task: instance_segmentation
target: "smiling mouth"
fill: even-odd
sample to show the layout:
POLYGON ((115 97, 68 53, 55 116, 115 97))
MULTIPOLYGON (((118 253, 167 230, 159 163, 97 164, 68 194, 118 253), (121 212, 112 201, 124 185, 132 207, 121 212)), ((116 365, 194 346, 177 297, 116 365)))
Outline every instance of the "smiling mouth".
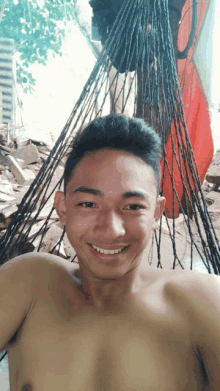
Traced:
POLYGON ((107 255, 112 255, 117 254, 121 252, 127 248, 129 246, 125 246, 125 247, 113 250, 102 249, 89 243, 89 244, 93 249, 102 254, 107 255))

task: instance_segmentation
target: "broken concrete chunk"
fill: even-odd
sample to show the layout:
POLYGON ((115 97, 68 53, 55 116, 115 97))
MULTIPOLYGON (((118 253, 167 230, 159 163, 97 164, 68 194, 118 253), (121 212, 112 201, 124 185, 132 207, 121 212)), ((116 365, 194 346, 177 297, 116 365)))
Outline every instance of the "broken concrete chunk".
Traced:
POLYGON ((22 169, 24 167, 25 163, 23 159, 16 158, 16 160, 22 169))
POLYGON ((211 191, 213 185, 210 183, 205 179, 203 182, 202 187, 204 193, 207 193, 211 191))
POLYGON ((21 189, 22 186, 18 184, 14 184, 13 182, 12 187, 15 192, 16 192, 20 191, 18 190, 21 189))
POLYGON ((9 155, 7 158, 8 160, 8 164, 11 171, 14 176, 20 184, 24 183, 25 181, 25 176, 24 176, 22 168, 19 165, 16 160, 13 156, 9 155))
POLYGON ((206 180, 209 182, 217 184, 220 184, 220 168, 219 170, 220 164, 220 148, 215 154, 210 165, 206 175, 206 180))
POLYGON ((23 168, 28 168, 26 169, 30 170, 35 173, 39 172, 40 169, 41 168, 36 165, 38 164, 30 164, 26 166, 23 168))
POLYGON ((219 168, 217 167, 212 167, 212 169, 211 167, 206 175, 206 180, 211 183, 213 183, 220 184, 220 175, 219 168))
POLYGON ((220 215, 220 192, 210 192, 209 194, 210 196, 210 200, 211 198, 213 202, 212 203, 209 207, 208 205, 208 211, 211 212, 218 212, 220 215))
POLYGON ((8 205, 8 204, 6 205, 0 205, 0 220, 3 221, 9 217, 18 210, 18 208, 16 204, 8 205))
POLYGON ((215 204, 213 203, 215 202, 219 203, 220 201, 220 192, 212 191, 210 191, 206 196, 205 198, 207 202, 208 206, 209 205, 215 204))
POLYGON ((18 150, 11 154, 14 158, 18 159, 22 159, 26 165, 29 164, 37 162, 41 161, 40 160, 40 156, 37 147, 31 143, 27 145, 18 149, 18 150))
POLYGON ((23 172, 25 179, 25 184, 26 186, 31 184, 35 178, 36 177, 34 173, 32 173, 34 172, 28 169, 24 169, 23 172))
POLYGON ((18 149, 27 145, 31 142, 30 141, 29 139, 17 138, 16 141, 18 148, 18 149))
POLYGON ((10 170, 5 170, 3 173, 3 174, 7 180, 8 178, 9 181, 13 181, 14 180, 14 176, 13 176, 12 172, 8 171, 10 170))
POLYGON ((15 197, 13 197, 4 193, 3 194, 0 190, 0 201, 5 202, 10 202, 15 200, 15 197))
POLYGON ((12 184, 7 181, 9 180, 5 180, 0 177, 0 190, 1 192, 9 195, 13 195, 13 189, 12 184))
POLYGON ((8 165, 7 156, 2 154, 0 150, 0 162, 1 166, 5 166, 5 169, 8 165))
POLYGON ((1 143, 0 145, 0 149, 5 152, 11 154, 14 152, 14 149, 6 146, 3 146, 1 143))

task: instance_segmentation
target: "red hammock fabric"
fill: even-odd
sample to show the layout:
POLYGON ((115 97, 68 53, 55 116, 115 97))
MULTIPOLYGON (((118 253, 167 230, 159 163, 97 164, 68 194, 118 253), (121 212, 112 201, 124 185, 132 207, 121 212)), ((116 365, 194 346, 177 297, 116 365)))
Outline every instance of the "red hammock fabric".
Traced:
MULTIPOLYGON (((192 48, 188 54, 188 59, 184 60, 178 60, 178 72, 179 82, 181 87, 183 104, 188 133, 194 154, 201 183, 203 182, 206 173, 213 157, 214 149, 211 131, 209 114, 208 110, 208 106, 196 68, 192 60, 192 48)), ((167 167, 165 167, 165 172, 164 189, 163 194, 166 199, 166 213, 168 218, 178 218, 180 209, 177 195, 173 195, 171 178, 167 167), (173 209, 173 197, 174 199, 174 212, 173 209)), ((181 201, 183 194, 183 186, 177 163, 172 152, 172 139, 170 134, 166 146, 166 156, 168 164, 174 180, 175 186, 179 200, 181 201)), ((182 16, 190 8, 181 26, 178 39, 178 45, 180 50, 184 49, 187 43, 191 24, 191 0, 187 0, 183 9, 182 16), (190 12, 190 17, 187 16, 190 12)), ((207 2, 199 4, 199 24, 198 28, 200 29, 204 21, 208 6, 207 2)), ((176 152, 178 149, 174 125, 171 131, 176 152)), ((183 169, 184 182, 187 183, 186 174, 185 170, 183 169)), ((162 160, 161 165, 162 171, 164 166, 164 160, 162 160)), ((179 162, 184 169, 183 160, 179 162)))

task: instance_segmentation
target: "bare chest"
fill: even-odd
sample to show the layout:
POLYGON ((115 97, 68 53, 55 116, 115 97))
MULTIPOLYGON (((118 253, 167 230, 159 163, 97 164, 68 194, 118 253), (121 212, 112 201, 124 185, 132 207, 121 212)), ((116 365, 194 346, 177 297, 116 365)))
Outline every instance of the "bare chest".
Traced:
POLYGON ((35 307, 19 333, 16 342, 9 347, 9 364, 11 391, 31 391, 50 390, 57 391, 63 389, 67 391, 110 391, 121 390, 125 391, 134 390, 140 391, 153 390, 164 391, 197 390, 199 379, 197 365, 192 349, 189 331, 186 324, 174 314, 168 313, 161 316, 156 313, 137 307, 135 311, 128 312, 118 315, 99 316, 89 311, 80 312, 74 316, 66 303, 66 311, 60 311, 58 304, 43 301, 35 307))

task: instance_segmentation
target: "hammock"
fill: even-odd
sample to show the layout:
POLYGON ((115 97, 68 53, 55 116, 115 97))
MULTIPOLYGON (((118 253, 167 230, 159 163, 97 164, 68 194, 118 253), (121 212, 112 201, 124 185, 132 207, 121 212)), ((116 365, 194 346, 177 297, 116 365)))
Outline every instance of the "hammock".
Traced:
MULTIPOLYGON (((162 230, 165 222, 168 231, 172 252, 169 256, 171 263, 171 268, 179 267, 184 269, 182 253, 178 252, 176 245, 177 230, 175 217, 182 213, 185 229, 187 233, 187 242, 190 248, 191 269, 193 269, 193 260, 195 256, 199 258, 209 273, 220 274, 220 248, 205 201, 195 157, 188 134, 176 66, 177 56, 173 43, 173 37, 178 35, 170 29, 168 0, 140 0, 118 1, 119 7, 115 9, 114 2, 93 0, 90 4, 101 14, 97 22, 102 37, 103 50, 69 118, 51 152, 20 204, 5 234, 0 240, 0 265, 16 255, 31 251, 27 244, 28 235, 40 212, 56 190, 63 188, 63 176, 51 189, 51 182, 54 174, 61 160, 67 155, 76 133, 96 117, 102 116, 111 95, 111 113, 120 102, 121 112, 124 113, 134 90, 133 116, 144 118, 161 135, 163 150, 161 189, 161 196, 168 191, 170 208, 166 210, 160 224, 160 229, 153 233, 149 260, 153 251, 157 253, 157 267, 162 268, 162 256, 161 252, 162 230), (181 182, 184 205, 179 195, 178 184, 175 179, 181 182), (113 3, 111 13, 103 7, 113 3), (103 27, 106 17, 109 23, 110 28, 103 27), (167 154, 167 144, 172 153, 167 154), (167 186, 167 177, 169 181, 169 190, 167 186)), ((55 208, 53 206, 44 224, 32 239, 31 244, 40 236, 37 251, 41 248, 43 239, 48 229, 48 223, 55 208)), ((63 232, 56 246, 49 252, 58 254, 65 232, 63 228, 63 232)), ((182 8, 184 2, 179 0, 182 8)))

